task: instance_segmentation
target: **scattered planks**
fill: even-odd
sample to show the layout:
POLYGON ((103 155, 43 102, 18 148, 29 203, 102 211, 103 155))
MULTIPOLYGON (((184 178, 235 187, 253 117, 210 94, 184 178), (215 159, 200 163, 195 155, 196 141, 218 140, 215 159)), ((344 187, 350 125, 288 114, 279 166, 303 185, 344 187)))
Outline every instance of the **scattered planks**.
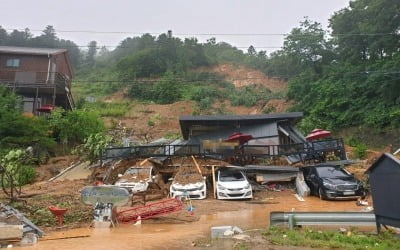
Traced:
POLYGON ((17 242, 21 240, 23 236, 23 225, 16 225, 0 224, 0 242, 8 242, 15 241, 17 242))

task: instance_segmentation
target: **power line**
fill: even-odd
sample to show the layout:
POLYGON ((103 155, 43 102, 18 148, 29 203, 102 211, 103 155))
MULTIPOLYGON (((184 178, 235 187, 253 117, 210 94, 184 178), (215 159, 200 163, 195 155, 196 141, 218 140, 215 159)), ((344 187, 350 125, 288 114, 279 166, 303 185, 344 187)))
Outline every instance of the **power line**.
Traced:
MULTIPOLYGON (((289 36, 287 35, 294 36, 320 36, 320 33, 314 34, 309 33, 307 34, 302 34, 280 33, 174 33, 175 36, 289 36)), ((160 35, 165 33, 140 32, 134 31, 109 31, 87 30, 55 30, 56 33, 76 33, 99 34, 119 34, 142 35, 147 34, 154 35, 160 35)), ((400 35, 395 32, 383 33, 335 33, 337 34, 331 33, 326 32, 328 31, 323 31, 322 34, 327 34, 331 36, 377 36, 400 35)), ((11 31, 15 30, 20 31, 25 31, 25 29, 17 28, 7 28, 4 30, 11 31)), ((27 29, 30 31, 39 32, 43 32, 43 30, 37 29, 27 29)))
MULTIPOLYGON (((89 80, 73 80, 74 83, 152 83, 163 82, 176 81, 180 83, 201 82, 209 82, 216 81, 214 82, 229 81, 234 81, 255 80, 282 79, 294 77, 299 75, 274 75, 276 76, 256 77, 232 78, 227 77, 226 79, 218 78, 210 78, 198 80, 196 79, 174 78, 164 79, 129 79, 117 80, 119 79, 111 80, 95 80, 97 79, 89 80)), ((400 71, 367 71, 363 72, 351 72, 337 73, 324 75, 324 76, 339 75, 347 74, 360 75, 369 75, 379 73, 383 75, 396 75, 400 74, 400 71)), ((399 80, 400 78, 386 80, 384 81, 392 81, 399 80)), ((257 83, 253 84, 256 85, 257 83)))
MULTIPOLYGON (((126 49, 135 48, 135 46, 129 46, 111 45, 102 45, 98 46, 82 45, 78 45, 75 47, 82 48, 94 48, 98 49, 107 48, 117 48, 126 49)), ((257 49, 278 48, 282 48, 282 46, 253 46, 253 48, 257 49)), ((233 48, 246 49, 250 47, 251 46, 235 46, 231 45, 232 47, 233 48)), ((146 46, 146 48, 158 48, 161 46, 146 46)), ((74 47, 76 46, 64 46, 61 48, 67 48, 74 47)))

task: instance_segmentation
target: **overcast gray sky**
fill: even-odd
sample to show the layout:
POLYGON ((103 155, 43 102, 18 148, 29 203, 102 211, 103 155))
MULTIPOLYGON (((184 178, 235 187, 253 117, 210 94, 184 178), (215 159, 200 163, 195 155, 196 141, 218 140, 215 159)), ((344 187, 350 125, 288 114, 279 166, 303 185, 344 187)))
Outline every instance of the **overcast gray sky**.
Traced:
POLYGON ((246 48, 252 44, 258 50, 262 49, 270 52, 281 46, 283 39, 283 35, 265 35, 288 33, 302 21, 306 15, 313 21, 320 22, 325 29, 328 24, 328 20, 334 12, 348 6, 349 0, 203 0, 145 0, 141 1, 129 0, 114 0, 110 1, 102 0, 0 0, 0 25, 9 32, 13 29, 20 29, 29 28, 36 36, 48 25, 53 25, 59 38, 71 40, 80 45, 86 45, 92 40, 96 40, 99 45, 116 46, 124 37, 139 36, 144 33, 160 34, 172 30, 174 35, 181 37, 196 37, 202 42, 211 37, 216 37, 217 41, 224 41, 238 47, 246 48), (81 31, 114 32, 118 33, 72 32, 64 31, 81 31), (234 34, 232 35, 216 35, 218 34, 234 34))

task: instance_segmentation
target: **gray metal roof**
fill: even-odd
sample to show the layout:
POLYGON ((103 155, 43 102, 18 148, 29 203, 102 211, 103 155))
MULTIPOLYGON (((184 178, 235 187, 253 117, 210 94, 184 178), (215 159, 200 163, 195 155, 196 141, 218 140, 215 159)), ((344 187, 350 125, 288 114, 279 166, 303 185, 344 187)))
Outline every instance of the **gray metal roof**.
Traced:
POLYGON ((27 47, 7 46, 0 46, 0 53, 20 54, 39 55, 52 55, 67 52, 67 49, 49 48, 37 48, 27 47))
POLYGON ((381 162, 385 159, 389 159, 393 162, 398 166, 400 167, 400 160, 398 159, 393 155, 389 153, 383 153, 369 168, 364 172, 367 173, 371 173, 376 167, 380 165, 381 162))
POLYGON ((210 127, 215 126, 230 126, 249 125, 262 124, 274 121, 285 120, 296 122, 303 117, 303 112, 292 112, 288 113, 277 113, 271 114, 249 115, 211 115, 189 116, 180 116, 180 125, 182 134, 184 139, 188 139, 189 132, 191 127, 194 126, 210 127))
POLYGON ((229 121, 250 120, 263 120, 292 119, 304 117, 302 112, 290 112, 288 113, 275 113, 271 114, 249 115, 210 115, 188 116, 182 116, 180 117, 180 121, 229 121))

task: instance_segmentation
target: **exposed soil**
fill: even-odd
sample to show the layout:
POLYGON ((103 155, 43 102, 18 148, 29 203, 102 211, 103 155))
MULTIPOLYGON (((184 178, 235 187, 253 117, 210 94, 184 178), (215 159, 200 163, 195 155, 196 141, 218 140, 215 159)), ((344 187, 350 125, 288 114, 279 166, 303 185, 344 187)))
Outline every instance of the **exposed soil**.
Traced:
POLYGON ((267 104, 261 109, 265 111, 270 111, 270 113, 282 113, 286 112, 289 107, 293 106, 294 102, 292 101, 280 99, 272 99, 267 102, 267 104))
POLYGON ((223 64, 221 65, 215 65, 217 66, 199 68, 198 71, 202 71, 216 73, 221 75, 225 77, 225 79, 233 83, 237 87, 244 87, 250 85, 262 85, 266 87, 273 92, 287 91, 287 82, 283 80, 276 78, 271 78, 267 76, 259 70, 250 69, 243 66, 238 66, 230 64, 223 64))
POLYGON ((46 181, 50 179, 52 177, 58 174, 67 167, 71 165, 73 163, 78 161, 78 157, 76 156, 70 155, 68 156, 63 156, 51 158, 49 160, 46 164, 39 164, 37 168, 36 167, 36 172, 37 174, 35 180, 36 182, 41 181, 46 181))
POLYGON ((181 166, 175 176, 173 182, 177 184, 184 185, 201 182, 203 181, 203 177, 199 172, 195 166, 181 166))
MULTIPOLYGON (((156 104, 147 104, 131 102, 131 109, 124 117, 116 118, 104 118, 107 126, 112 128, 119 124, 127 130, 131 141, 136 143, 147 142, 163 137, 176 137, 180 135, 179 117, 182 115, 192 115, 196 107, 196 103, 192 101, 181 101, 173 104, 162 105, 156 104), (149 120, 154 125, 150 126, 149 120)), ((225 80, 232 82, 238 88, 250 85, 260 85, 264 86, 273 92, 283 92, 287 91, 288 86, 286 81, 275 78, 270 78, 260 71, 247 68, 243 66, 237 66, 229 64, 224 64, 216 66, 199 68, 197 71, 204 72, 203 71, 216 73, 224 76, 225 80)), ((248 115, 252 114, 285 112, 294 104, 290 101, 280 99, 272 99, 265 103, 252 107, 236 106, 232 106, 229 101, 218 101, 214 103, 213 108, 217 110, 221 110, 225 113, 229 114, 248 115)), ((104 98, 104 102, 119 102, 128 101, 125 96, 125 90, 121 90, 108 97, 104 98)))
POLYGON ((193 110, 194 102, 182 101, 166 105, 150 104, 145 104, 131 103, 131 109, 124 117, 118 118, 105 118, 105 122, 108 127, 112 127, 119 123, 128 130, 131 131, 130 137, 133 142, 147 142, 170 135, 174 135, 176 136, 180 134, 179 116, 184 115, 191 115, 193 110), (149 121, 154 122, 153 126, 149 126, 149 121))

